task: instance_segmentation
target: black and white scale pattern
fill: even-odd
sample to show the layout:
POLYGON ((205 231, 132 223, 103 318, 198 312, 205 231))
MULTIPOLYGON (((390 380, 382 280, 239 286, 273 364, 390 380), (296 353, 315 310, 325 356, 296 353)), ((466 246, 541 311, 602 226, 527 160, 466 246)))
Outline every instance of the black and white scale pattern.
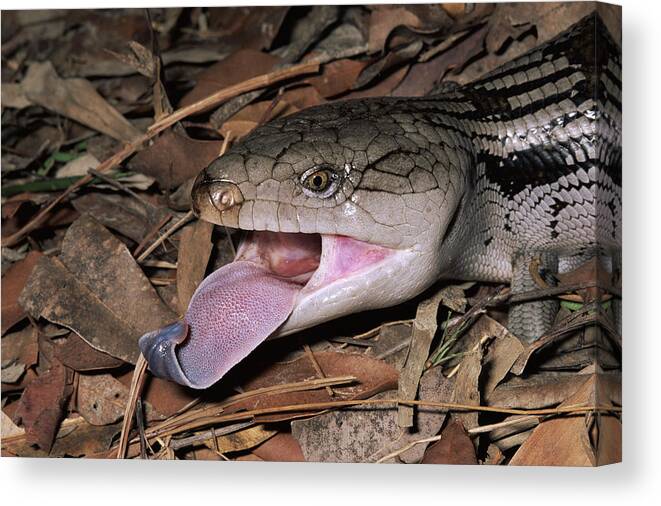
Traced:
POLYGON ((518 252, 554 252, 560 256, 560 269, 587 250, 598 248, 609 253, 619 251, 621 240, 621 78, 620 50, 595 12, 553 40, 471 84, 437 96, 418 98, 385 98, 342 101, 311 108, 260 127, 208 168, 202 182, 233 181, 241 190, 244 200, 240 209, 223 217, 225 225, 247 229, 346 235, 394 247, 414 247, 418 242, 433 240, 439 253, 438 277, 492 281, 511 281, 513 256, 518 252), (318 166, 331 167, 342 179, 337 191, 326 198, 310 197, 301 190, 299 178, 305 171, 318 166))

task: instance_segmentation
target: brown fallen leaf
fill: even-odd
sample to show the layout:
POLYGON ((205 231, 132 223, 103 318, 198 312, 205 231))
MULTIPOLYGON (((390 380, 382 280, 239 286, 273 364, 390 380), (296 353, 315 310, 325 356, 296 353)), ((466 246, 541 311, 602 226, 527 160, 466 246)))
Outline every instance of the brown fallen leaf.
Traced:
MULTIPOLYGON (((520 447, 510 461, 510 465, 582 466, 592 466, 621 461, 621 422, 612 414, 602 413, 595 416, 580 415, 552 418, 545 420, 536 427, 530 436, 520 447), (595 423, 597 435, 593 440, 590 433, 595 423), (603 460, 599 460, 600 455, 603 460)), ((603 394, 598 393, 601 389, 599 375, 592 375, 577 392, 562 403, 560 407, 579 405, 594 405, 598 399, 603 406, 611 405, 603 394)))
POLYGON ((324 64, 321 75, 309 78, 305 81, 316 89, 322 97, 327 98, 334 97, 350 90, 353 86, 358 76, 366 66, 367 62, 348 59, 343 59, 324 64))
POLYGON ((414 63, 404 79, 393 92, 393 96, 418 96, 427 95, 434 90, 436 84, 442 81, 449 71, 462 69, 464 65, 483 50, 483 43, 487 30, 485 25, 458 39, 452 46, 438 53, 427 61, 414 63))
POLYGON ((493 336, 494 339, 489 343, 489 347, 483 363, 483 382, 482 393, 485 398, 489 396, 500 382, 504 379, 519 356, 524 350, 525 346, 521 343, 517 337, 512 334, 503 326, 488 316, 482 315, 478 321, 474 323, 469 332, 475 332, 485 335, 493 336))
POLYGON ((89 216, 83 216, 69 228, 62 244, 62 251, 59 259, 46 257, 41 258, 21 295, 20 304, 30 313, 71 329, 96 349, 127 362, 134 363, 139 354, 137 339, 145 333, 177 319, 161 300, 125 246, 101 225, 89 216))
POLYGON ((462 424, 452 416, 446 426, 441 433, 441 439, 433 444, 427 449, 421 462, 423 464, 473 465, 478 464, 472 440, 466 432, 462 424))
POLYGON ((75 209, 82 214, 87 213, 93 217, 104 226, 116 231, 139 244, 152 229, 157 224, 168 214, 165 208, 152 206, 128 196, 119 194, 102 194, 98 192, 90 192, 77 197, 71 202, 75 209))
POLYGON ((389 74, 383 79, 375 83, 373 86, 358 90, 354 90, 342 96, 343 99, 354 99, 385 96, 390 95, 393 89, 395 89, 405 76, 409 69, 409 65, 402 67, 395 71, 389 74))
POLYGON ((124 385, 109 374, 81 374, 78 378, 76 401, 76 411, 88 422, 93 425, 108 425, 117 422, 124 414, 125 405, 128 399, 128 390, 124 385))
POLYGON ((125 362, 95 349, 74 332, 70 332, 66 338, 58 340, 55 344, 53 351, 57 359, 69 368, 79 372, 83 372, 107 369, 112 369, 120 367, 125 364, 125 362))
POLYGON ((191 104, 219 90, 241 82, 256 76, 267 73, 273 70, 275 66, 281 62, 280 58, 255 49, 243 48, 233 53, 226 58, 202 71, 196 77, 196 86, 181 99, 179 106, 183 107, 191 104))
POLYGON ((219 156, 222 145, 222 141, 209 141, 193 139, 184 134, 178 133, 173 130, 168 130, 157 138, 150 146, 136 154, 130 162, 130 169, 155 178, 163 189, 175 188, 190 178, 195 176, 219 156))
POLYGON ((273 40, 277 35, 281 25, 290 7, 286 6, 267 6, 253 7, 244 6, 231 8, 221 7, 208 7, 209 29, 222 34, 221 40, 230 44, 234 48, 249 48, 257 50, 269 49, 273 40))
POLYGON ((12 327, 26 316, 24 309, 20 305, 18 301, 19 296, 31 274, 42 253, 37 251, 30 251, 24 259, 13 264, 5 273, 2 277, 1 290, 1 321, 1 333, 3 335, 12 327))
POLYGON ((180 313, 184 314, 195 291, 204 277, 213 245, 211 237, 214 228, 213 224, 201 220, 197 220, 182 230, 177 260, 177 293, 180 313))
POLYGON ((32 63, 29 67, 26 75, 21 84, 25 95, 31 102, 68 117, 115 139, 127 142, 132 140, 139 136, 140 132, 100 95, 89 81, 79 78, 61 79, 57 74, 50 61, 32 63))
POLYGON ((389 52, 386 55, 375 62, 365 67, 357 78, 351 89, 359 89, 365 87, 377 77, 405 64, 412 62, 415 57, 419 54, 423 47, 422 41, 415 41, 399 49, 389 52))
POLYGON ((311 86, 297 86, 284 91, 277 99, 257 102, 242 108, 239 112, 223 123, 220 129, 221 134, 226 137, 231 136, 234 140, 246 135, 262 123, 275 118, 292 114, 302 109, 324 103, 324 98, 311 86))
MULTIPOLYGON (((452 402, 461 404, 472 405, 480 405, 480 401, 481 397, 479 387, 479 381, 482 370, 482 362, 484 349, 479 343, 462 358, 456 377, 454 392, 452 398, 452 402)), ((478 412, 467 412, 465 413, 458 413, 454 415, 464 428, 468 430, 478 426, 478 412)))
POLYGON ((370 53, 378 52, 384 49, 389 37, 396 28, 404 26, 410 30, 418 32, 435 32, 448 30, 452 27, 454 22, 443 8, 439 4, 427 5, 378 5, 370 6, 371 13, 370 17, 368 49, 370 53))
POLYGON ((26 441, 30 444, 34 444, 47 453, 50 451, 61 421, 64 416, 64 410, 72 391, 71 378, 67 369, 57 361, 53 361, 50 368, 30 383, 26 388, 18 404, 14 417, 15 422, 22 424, 26 431, 26 441))
POLYGON ((252 454, 260 460, 275 462, 304 462, 305 458, 298 442, 290 433, 279 432, 278 434, 262 443, 252 450, 252 454))
POLYGON ((498 386, 489 394, 484 397, 487 404, 514 408, 529 409, 537 409, 556 405, 572 395, 589 379, 585 376, 576 374, 538 373, 523 379, 514 377, 498 386))
POLYGON ((48 454, 31 446, 25 437, 3 439, 2 444, 3 455, 9 454, 17 456, 30 457, 71 457, 108 458, 107 451, 115 437, 121 429, 121 423, 103 426, 95 426, 88 423, 80 415, 74 415, 61 423, 52 447, 48 454))
POLYGON ((38 338, 37 329, 32 326, 29 326, 21 330, 5 335, 2 339, 2 383, 15 383, 19 381, 26 369, 36 364, 38 357, 38 338))
MULTIPOLYGON (((437 329, 437 315, 440 302, 444 296, 442 290, 419 303, 412 329, 412 335, 407 357, 400 376, 398 387, 398 399, 415 399, 420 379, 429 355, 431 344, 437 329)), ((403 428, 413 426, 413 415, 414 411, 411 406, 399 406, 398 411, 398 425, 403 428)))
MULTIPOLYGON (((150 375, 146 381, 142 393, 142 398, 145 403, 153 407, 155 412, 165 417, 171 416, 198 399, 199 392, 185 387, 176 383, 158 378, 150 375)), ((117 378, 125 387, 130 388, 133 370, 122 375, 117 378)))
MULTIPOLYGON (((225 408, 223 413, 233 413, 243 410, 338 400, 363 399, 392 388, 397 384, 398 371, 384 362, 361 355, 335 352, 314 352, 315 359, 326 377, 337 377, 351 375, 357 378, 356 383, 345 387, 333 387, 334 396, 330 397, 325 389, 260 395, 235 402, 225 408)), ((259 365, 253 361, 243 366, 259 372, 252 378, 242 384, 243 391, 248 391, 280 384, 293 383, 317 377, 317 372, 307 355, 290 362, 259 365)), ((288 412, 283 414, 260 415, 254 418, 258 422, 273 422, 295 418, 302 413, 288 412)))

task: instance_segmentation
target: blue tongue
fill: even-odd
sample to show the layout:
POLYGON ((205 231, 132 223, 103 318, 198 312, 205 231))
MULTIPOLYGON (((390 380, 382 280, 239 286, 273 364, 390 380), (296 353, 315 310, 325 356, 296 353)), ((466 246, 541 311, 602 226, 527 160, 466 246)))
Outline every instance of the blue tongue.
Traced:
POLYGON ((217 382, 235 365, 244 358, 279 327, 292 312, 297 293, 302 289, 300 285, 275 276, 270 272, 251 262, 238 261, 229 264, 214 272, 201 283, 192 298, 184 320, 142 336, 139 341, 140 348, 154 374, 193 388, 201 389, 206 388, 217 382))

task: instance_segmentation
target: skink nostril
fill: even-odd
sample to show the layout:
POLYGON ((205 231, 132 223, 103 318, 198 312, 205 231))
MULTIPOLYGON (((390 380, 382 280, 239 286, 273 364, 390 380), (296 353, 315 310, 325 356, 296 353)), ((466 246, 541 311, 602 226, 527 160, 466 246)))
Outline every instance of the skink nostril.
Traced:
POLYGON ((216 209, 221 212, 225 211, 243 202, 243 196, 238 186, 228 181, 217 181, 207 185, 207 190, 210 200, 216 209))

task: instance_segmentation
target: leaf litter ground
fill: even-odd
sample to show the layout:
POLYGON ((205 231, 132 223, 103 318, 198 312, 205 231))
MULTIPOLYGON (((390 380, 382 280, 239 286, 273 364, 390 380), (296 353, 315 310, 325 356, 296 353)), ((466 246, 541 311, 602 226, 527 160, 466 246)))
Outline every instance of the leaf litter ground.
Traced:
MULTIPOLYGON (((261 347, 209 391, 193 391, 146 374, 135 343, 140 334, 176 320, 204 276, 232 259, 238 233, 197 222, 190 211, 190 188, 197 173, 233 143, 264 122, 327 101, 359 97, 424 95, 455 83, 464 84, 549 39, 588 13, 594 4, 473 4, 235 8, 201 8, 2 12, 2 451, 4 456, 61 456, 108 458, 484 464, 491 465, 597 465, 621 459, 621 339, 594 286, 595 278, 617 297, 617 280, 598 278, 595 265, 574 273, 558 286, 512 297, 505 286, 469 283, 437 286, 401 307, 353 316, 261 347), (571 294, 579 309, 562 308, 553 330, 531 346, 507 331, 507 304, 519 299, 571 294)), ((601 16, 617 31, 617 11, 604 9, 601 16)))

